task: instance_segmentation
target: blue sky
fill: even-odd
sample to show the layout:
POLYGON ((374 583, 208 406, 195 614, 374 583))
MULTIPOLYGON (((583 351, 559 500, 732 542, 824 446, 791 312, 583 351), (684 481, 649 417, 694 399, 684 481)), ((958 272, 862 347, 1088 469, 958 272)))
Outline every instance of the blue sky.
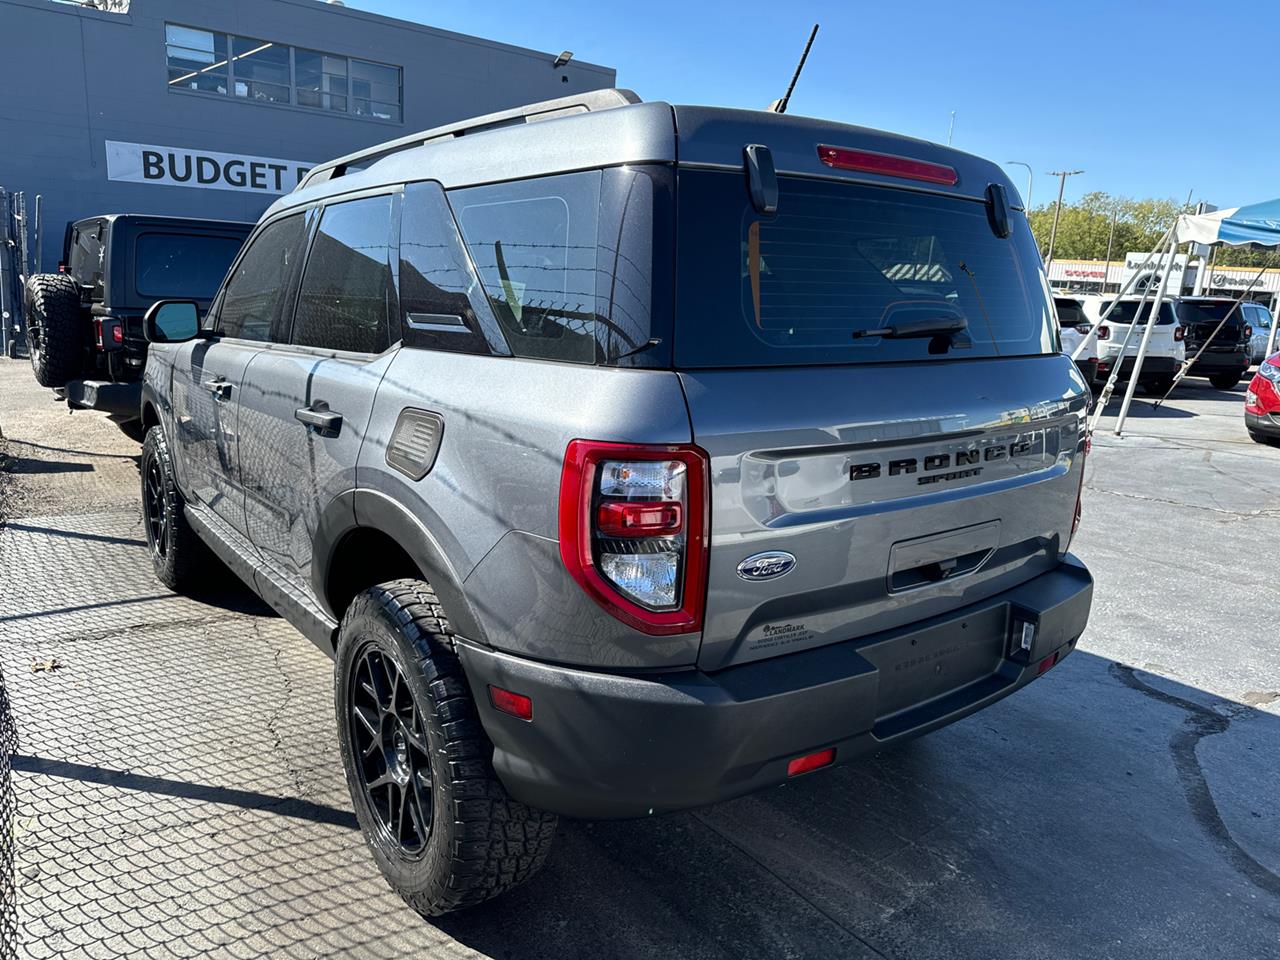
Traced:
MULTIPOLYGON (((1272 0, 1237 0, 1223 5, 1168 2, 933 0, 833 0, 829 3, 650 1, 640 4, 578 0, 466 3, 447 0, 346 0, 350 6, 547 51, 573 50, 577 58, 616 67, 619 85, 633 88, 645 99, 761 108, 783 92, 813 22, 822 26, 789 110, 945 142, 952 109, 957 112, 953 145, 1000 162, 1021 159, 1034 167, 1033 203, 1040 206, 1057 192, 1050 170, 1083 169, 1085 174, 1067 179, 1067 199, 1095 189, 1121 195, 1203 199, 1227 207, 1280 196, 1280 111, 1275 107, 1280 60, 1261 39, 1280 37, 1280 4, 1272 0), (1182 66, 1197 55, 1230 71, 1230 81, 1199 80, 1182 66), (1197 54, 1186 45, 1193 38, 1223 45, 1221 55, 1197 54)), ((1025 190, 1025 169, 1009 167, 1013 180, 1025 190)))

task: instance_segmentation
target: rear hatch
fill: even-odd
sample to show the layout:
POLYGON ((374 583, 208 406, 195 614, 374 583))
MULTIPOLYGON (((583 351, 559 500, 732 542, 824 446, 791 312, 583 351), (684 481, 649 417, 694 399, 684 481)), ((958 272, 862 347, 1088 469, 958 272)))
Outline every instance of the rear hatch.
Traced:
POLYGON ((1248 347, 1250 330, 1245 313, 1233 299, 1210 299, 1186 298, 1177 302, 1175 310, 1176 317, 1185 330, 1185 338, 1189 349, 1196 352, 1212 336, 1207 348, 1208 353, 1240 353, 1248 347))
MULTIPOLYGON (((1136 357, 1154 304, 1154 295, 1144 302, 1141 298, 1120 301, 1104 321, 1109 330, 1109 339, 1100 343, 1100 352, 1104 357, 1115 358, 1128 338, 1124 351, 1125 357, 1136 357), (1136 321, 1136 329, 1130 331, 1136 321)), ((1147 356, 1177 356, 1177 346, 1182 335, 1178 328, 1173 305, 1169 300, 1161 304, 1155 328, 1151 333, 1147 356)), ((1103 301, 1099 310, 1104 314, 1110 305, 1110 301, 1103 301)))
POLYGON ((1047 285, 1025 217, 1013 209, 1010 236, 998 236, 980 183, 973 198, 877 184, 780 176, 776 215, 760 215, 746 199, 742 174, 681 168, 678 174, 678 261, 675 359, 687 397, 694 439, 710 455, 712 530, 705 626, 698 664, 709 670, 851 639, 936 616, 993 595, 1057 566, 1070 541, 1078 494, 1085 388, 1069 359, 1059 353, 1047 285), (906 321, 958 318, 968 324, 959 334, 911 339, 857 334, 906 321))

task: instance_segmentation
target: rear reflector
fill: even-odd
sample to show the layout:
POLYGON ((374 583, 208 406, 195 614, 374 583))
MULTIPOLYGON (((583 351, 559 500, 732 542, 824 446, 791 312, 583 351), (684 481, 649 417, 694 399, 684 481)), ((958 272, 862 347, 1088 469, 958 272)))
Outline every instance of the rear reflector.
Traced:
POLYGON ((1051 655, 1042 660, 1038 665, 1037 674, 1041 675, 1053 667, 1056 661, 1056 654, 1051 655))
POLYGON ((491 701, 495 709, 499 711, 525 721, 532 721, 532 702, 530 698, 493 685, 488 686, 491 701))
POLYGON ((951 186, 959 182, 956 170, 949 166, 896 155, 824 145, 818 145, 818 156, 822 163, 833 168, 872 173, 951 186))
POLYGON ((788 776, 791 777, 810 772, 831 765, 834 761, 836 753, 835 747, 827 749, 791 760, 788 765, 788 776))
POLYGON ((682 504, 678 502, 626 501, 603 501, 599 507, 597 517, 597 529, 602 535, 620 537, 643 537, 678 534, 682 529, 682 504))
POLYGON ((124 340, 123 328, 118 323, 112 326, 111 334, 113 342, 117 344, 122 344, 124 340))

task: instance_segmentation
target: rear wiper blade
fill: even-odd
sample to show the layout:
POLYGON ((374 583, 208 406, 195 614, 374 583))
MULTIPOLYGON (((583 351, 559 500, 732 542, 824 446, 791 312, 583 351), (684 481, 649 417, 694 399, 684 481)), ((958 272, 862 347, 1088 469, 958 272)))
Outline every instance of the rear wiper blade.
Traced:
POLYGON ((851 337, 856 339, 866 337, 882 337, 894 339, 929 338, 947 336, 953 336, 966 330, 969 323, 964 316, 952 316, 928 317, 911 320, 905 320, 886 327, 851 331, 851 337))

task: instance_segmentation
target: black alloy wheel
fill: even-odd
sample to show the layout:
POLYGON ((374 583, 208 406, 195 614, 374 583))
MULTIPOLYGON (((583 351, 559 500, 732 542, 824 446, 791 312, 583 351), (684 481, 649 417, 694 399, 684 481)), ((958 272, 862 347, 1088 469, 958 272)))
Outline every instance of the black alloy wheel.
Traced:
POLYGON ((375 815, 382 838, 396 845, 406 857, 419 858, 427 846, 432 824, 432 779, 428 742, 420 709, 398 663, 371 642, 358 653, 350 682, 348 724, 359 779, 369 808, 375 815))
POLYGON ((168 513, 165 500, 165 484, 159 458, 153 454, 147 457, 144 480, 144 513, 148 543, 154 557, 162 562, 167 558, 168 544, 168 513))

